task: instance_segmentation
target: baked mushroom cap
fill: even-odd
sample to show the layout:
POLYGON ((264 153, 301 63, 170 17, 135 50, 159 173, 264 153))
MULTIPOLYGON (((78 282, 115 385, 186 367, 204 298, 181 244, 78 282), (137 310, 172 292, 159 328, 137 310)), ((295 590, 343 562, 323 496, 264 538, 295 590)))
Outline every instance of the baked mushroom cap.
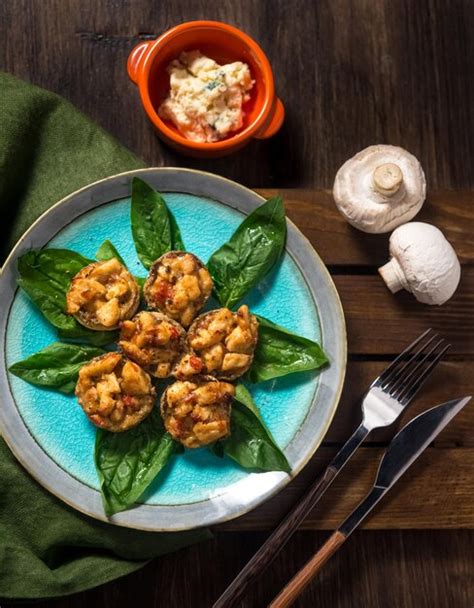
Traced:
POLYGON ((189 329, 186 338, 188 351, 182 358, 176 367, 174 374, 179 378, 184 378, 201 373, 209 374, 221 379, 232 380, 244 374, 251 366, 258 339, 258 319, 249 312, 248 306, 242 305, 236 313, 226 308, 222 308, 205 313, 197 318, 189 329))
POLYGON ((161 397, 161 412, 165 427, 173 438, 189 448, 195 448, 210 444, 229 435, 230 431, 230 422, 231 406, 235 391, 234 386, 228 383, 219 381, 211 377, 200 376, 194 378, 190 381, 176 381, 167 388, 161 397))
POLYGON ((374 145, 366 148, 342 165, 336 175, 333 190, 334 199, 340 212, 351 225, 363 231, 371 233, 381 233, 390 231, 413 218, 422 207, 426 194, 426 182, 423 170, 418 160, 411 154, 402 148, 389 145, 374 145))
POLYGON ((202 262, 194 254, 181 251, 172 251, 165 254, 153 263, 144 287, 144 294, 148 305, 151 309, 161 311, 184 326, 188 327, 211 294, 213 286, 212 278, 202 262))
POLYGON ((185 344, 185 330, 175 321, 162 313, 157 312, 141 311, 130 320, 124 321, 121 326, 119 345, 123 352, 152 375, 158 378, 164 378, 169 376, 176 362, 183 352, 185 344))
POLYGON ((434 305, 440 305, 446 302, 454 293, 459 283, 461 270, 459 261, 453 248, 438 228, 432 225, 420 222, 412 222, 395 229, 390 238, 389 245, 391 260, 378 270, 390 290, 394 293, 401 289, 405 289, 413 294, 419 302, 434 305))
POLYGON ((81 406, 91 422, 100 428, 113 432, 120 432, 125 431, 137 425, 150 414, 155 404, 156 394, 149 375, 136 364, 119 353, 108 353, 99 357, 94 358, 80 369, 75 393, 81 406))
POLYGON ((93 330, 113 330, 118 328, 121 321, 131 318, 135 313, 138 307, 140 298, 140 289, 135 279, 117 259, 113 258, 107 261, 91 263, 76 274, 72 281, 66 296, 67 312, 75 317, 79 323, 93 330))

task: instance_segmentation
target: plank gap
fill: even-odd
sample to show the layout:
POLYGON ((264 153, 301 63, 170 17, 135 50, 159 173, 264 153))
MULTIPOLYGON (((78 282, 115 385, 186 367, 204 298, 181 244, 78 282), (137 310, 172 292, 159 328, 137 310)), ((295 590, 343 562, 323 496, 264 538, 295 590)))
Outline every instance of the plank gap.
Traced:
MULTIPOLYGON (((368 529, 474 528, 474 488, 471 482, 474 461, 474 449, 450 449, 440 450, 429 447, 400 479, 394 487, 374 510, 361 527, 368 529)), ((357 451, 322 499, 302 525, 302 529, 333 529, 339 525, 373 486, 383 449, 370 449, 365 446, 357 451)), ((321 473, 335 453, 334 449, 320 448, 311 461, 283 492, 239 519, 218 526, 217 530, 263 530, 273 528, 296 503, 308 487, 321 473)))
MULTIPOLYGON (((369 353, 365 354, 353 353, 349 353, 347 359, 351 362, 384 362, 388 365, 402 352, 403 348, 400 352, 387 354, 383 353, 369 353)), ((464 362, 462 361, 470 362, 474 361, 474 354, 468 353, 464 354, 448 353, 443 357, 443 361, 448 362, 464 362)), ((417 338, 415 335, 413 339, 417 338)), ((408 342, 406 346, 410 345, 408 342)))
POLYGON ((329 264, 327 267, 331 275, 337 276, 344 275, 350 275, 348 276, 358 275, 363 276, 374 275, 378 276, 378 266, 374 265, 367 265, 333 264, 329 264))

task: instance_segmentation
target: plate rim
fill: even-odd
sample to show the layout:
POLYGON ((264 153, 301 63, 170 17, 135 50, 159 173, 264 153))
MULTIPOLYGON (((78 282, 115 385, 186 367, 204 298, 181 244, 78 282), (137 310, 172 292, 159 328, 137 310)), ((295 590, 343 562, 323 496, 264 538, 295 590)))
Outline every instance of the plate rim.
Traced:
MULTIPOLYGON (((322 334, 325 327, 312 286, 308 283, 308 273, 301 267, 299 256, 308 256, 316 262, 317 269, 335 307, 332 312, 336 320, 337 330, 333 332, 339 359, 328 368, 335 376, 337 383, 332 389, 331 405, 324 424, 319 431, 319 437, 290 474, 280 472, 250 473, 243 479, 230 486, 237 492, 239 484, 250 481, 254 478, 261 492, 243 505, 238 501, 230 505, 222 505, 209 516, 203 517, 198 513, 192 513, 192 521, 186 523, 183 518, 177 522, 169 521, 163 528, 159 511, 171 512, 181 508, 189 513, 203 501, 181 505, 151 505, 143 504, 108 518, 103 511, 100 492, 85 485, 59 466, 40 446, 30 432, 18 411, 9 386, 5 348, 1 349, 0 364, 0 389, 3 396, 10 401, 20 421, 20 428, 11 438, 9 421, 5 417, 5 404, 0 410, 0 432, 12 453, 30 475, 51 493, 76 510, 101 521, 130 528, 153 531, 181 531, 226 522, 245 514, 275 495, 297 476, 320 446, 331 424, 338 406, 344 383, 347 360, 347 339, 344 315, 339 295, 329 272, 319 255, 305 236, 287 216, 288 241, 293 238, 302 251, 287 251, 300 270, 310 292, 320 320, 322 334), (29 451, 22 443, 19 447, 13 439, 16 433, 34 444, 34 449, 39 451, 52 469, 58 469, 73 485, 80 484, 89 493, 97 494, 91 508, 79 503, 50 483, 46 472, 28 457, 29 451), (134 521, 141 510, 144 517, 139 517, 140 522, 134 521), (223 507, 228 507, 228 512, 220 512, 223 507), (100 499, 97 510, 97 495, 100 499)), ((133 177, 149 177, 170 176, 177 181, 173 189, 161 188, 163 192, 181 192, 209 198, 244 213, 237 203, 226 202, 209 193, 198 193, 182 187, 178 176, 185 176, 210 184, 220 182, 224 187, 224 193, 229 190, 248 198, 243 204, 251 210, 266 199, 253 190, 225 177, 199 170, 175 167, 153 167, 122 172, 93 182, 65 196, 40 215, 18 240, 3 264, 0 275, 0 283, 6 281, 5 272, 12 270, 12 264, 39 226, 56 210, 90 190, 92 194, 100 184, 118 182, 118 187, 128 187, 128 194, 121 194, 106 201, 95 200, 92 195, 85 203, 85 208, 74 213, 71 221, 99 206, 130 195, 130 185, 133 177)), ((9 311, 17 290, 16 280, 0 291, 0 303, 3 309, 9 311)), ((313 410, 318 398, 321 382, 327 371, 321 372, 318 386, 313 396, 308 415, 313 410)), ((7 313, 2 317, 0 325, 0 339, 5 340, 8 317, 7 313)), ((286 448, 290 447, 307 422, 307 416, 286 448)), ((48 235, 45 245, 67 224, 62 224, 54 235, 48 235)), ((212 504, 217 499, 207 499, 207 503, 212 504)), ((170 514, 169 519, 176 519, 170 514)))

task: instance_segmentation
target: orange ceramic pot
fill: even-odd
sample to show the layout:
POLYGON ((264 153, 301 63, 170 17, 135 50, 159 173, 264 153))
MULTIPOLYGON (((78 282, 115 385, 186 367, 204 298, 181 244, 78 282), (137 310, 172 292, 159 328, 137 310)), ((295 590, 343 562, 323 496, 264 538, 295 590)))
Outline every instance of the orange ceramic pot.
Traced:
POLYGON ((235 27, 220 22, 210 21, 194 21, 181 24, 165 32, 155 40, 142 42, 133 49, 128 58, 127 69, 129 77, 138 87, 144 109, 161 138, 171 146, 185 154, 201 157, 216 157, 229 154, 241 148, 254 138, 261 139, 270 137, 278 131, 284 120, 284 106, 275 93, 273 74, 269 61, 259 45, 247 35, 235 27), (245 116, 243 128, 223 140, 210 143, 196 142, 186 139, 171 122, 161 119, 158 114, 157 109, 169 92, 169 76, 166 70, 167 66, 183 52, 198 50, 221 64, 229 63, 240 60, 248 64, 255 83, 250 93, 251 97, 244 107, 245 116))

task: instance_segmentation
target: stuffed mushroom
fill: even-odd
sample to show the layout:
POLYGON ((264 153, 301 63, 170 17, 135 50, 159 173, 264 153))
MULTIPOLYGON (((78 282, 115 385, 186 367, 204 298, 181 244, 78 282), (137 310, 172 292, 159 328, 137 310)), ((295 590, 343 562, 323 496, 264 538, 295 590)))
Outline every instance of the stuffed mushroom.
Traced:
POLYGON ((189 326, 212 292, 213 284, 210 274, 201 261, 193 254, 181 251, 172 251, 165 254, 155 261, 150 270, 149 276, 144 287, 144 294, 149 307, 154 310, 159 310, 178 322, 185 327, 189 326))
POLYGON ((124 353, 153 376, 161 379, 169 376, 176 362, 182 353, 185 341, 185 331, 177 322, 162 313, 144 311, 139 313, 130 320, 124 321, 121 326, 119 345, 124 353))
POLYGON ((79 323, 93 330, 113 330, 118 328, 121 321, 132 318, 138 308, 140 296, 140 289, 135 279, 117 259, 113 258, 107 261, 91 263, 76 274, 72 281, 66 296, 67 312, 75 317, 79 323))
POLYGON ((125 431, 137 425, 151 413, 155 403, 155 390, 151 382, 150 376, 135 363, 118 353, 108 353, 99 357, 94 358, 80 369, 75 392, 79 402, 90 421, 100 428, 113 432, 120 432, 125 431))
POLYGON ((250 368, 258 338, 258 321, 255 316, 250 313, 247 305, 242 305, 236 313, 226 308, 217 309, 201 315, 190 327, 187 336, 188 352, 183 356, 175 370, 175 375, 179 378, 184 378, 201 373, 209 374, 221 379, 232 380, 244 374, 250 368))
POLYGON ((165 427, 173 438, 189 448, 196 448, 209 444, 225 437, 230 433, 230 422, 231 406, 235 391, 234 386, 228 383, 219 381, 209 377, 198 377, 190 381, 177 381, 168 387, 161 397, 161 412, 165 427))

